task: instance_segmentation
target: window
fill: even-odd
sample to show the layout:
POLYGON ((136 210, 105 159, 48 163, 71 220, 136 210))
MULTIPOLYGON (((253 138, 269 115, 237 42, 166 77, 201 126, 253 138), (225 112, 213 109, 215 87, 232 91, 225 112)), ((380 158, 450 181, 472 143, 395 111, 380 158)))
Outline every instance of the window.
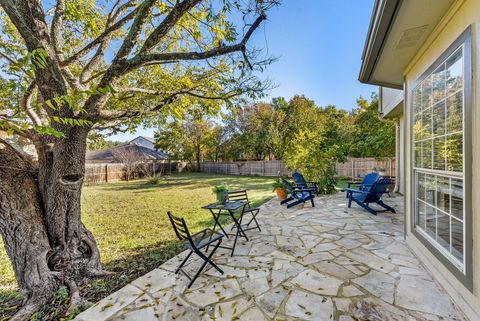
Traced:
POLYGON ((466 239, 466 227, 465 150, 465 94, 471 94, 466 92, 465 79, 465 43, 461 43, 448 50, 441 60, 436 63, 412 91, 413 127, 412 125, 413 148, 414 220, 414 229, 442 255, 465 275, 466 239))

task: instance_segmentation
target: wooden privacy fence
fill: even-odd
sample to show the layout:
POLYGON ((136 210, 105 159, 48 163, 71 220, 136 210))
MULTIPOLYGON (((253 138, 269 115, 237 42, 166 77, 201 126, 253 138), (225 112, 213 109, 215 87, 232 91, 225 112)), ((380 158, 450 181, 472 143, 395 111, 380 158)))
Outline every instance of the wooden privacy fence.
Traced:
POLYGON ((277 160, 271 160, 269 161, 253 161, 231 162, 202 162, 200 165, 200 171, 202 172, 220 174, 242 175, 255 176, 278 176, 279 172, 282 176, 284 175, 288 175, 291 173, 286 168, 284 162, 277 160))
MULTIPOLYGON (((278 176, 279 174, 283 176, 290 176, 291 171, 287 169, 283 161, 277 160, 270 160, 268 161, 251 161, 229 162, 202 162, 200 165, 200 170, 207 173, 239 175, 262 176, 278 176)), ((362 177, 375 170, 384 172, 387 176, 395 176, 395 167, 396 165, 395 158, 384 158, 380 160, 373 158, 348 158, 345 163, 337 163, 336 168, 337 176, 344 176, 352 178, 358 177, 362 177)))
POLYGON ((343 176, 351 178, 363 177, 367 174, 375 170, 389 176, 396 176, 396 163, 395 158, 384 158, 380 159, 370 158, 348 158, 345 163, 336 163, 336 171, 338 176, 343 176))
MULTIPOLYGON (((114 182, 126 179, 126 171, 125 164, 119 163, 87 163, 85 170, 85 184, 97 184, 114 182)), ((183 170, 185 166, 185 162, 155 162, 152 161, 143 163, 137 165, 130 175, 130 179, 134 179, 169 173, 183 170)))

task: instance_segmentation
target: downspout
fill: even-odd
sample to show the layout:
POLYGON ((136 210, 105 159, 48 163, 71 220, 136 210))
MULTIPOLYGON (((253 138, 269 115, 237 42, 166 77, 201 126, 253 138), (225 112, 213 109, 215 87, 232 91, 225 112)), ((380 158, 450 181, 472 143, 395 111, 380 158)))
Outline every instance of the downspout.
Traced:
POLYGON ((395 182, 394 193, 399 193, 401 181, 400 183, 400 156, 401 158, 400 151, 400 120, 399 120, 397 121, 396 121, 395 142, 396 146, 395 151, 395 175, 396 177, 395 182))

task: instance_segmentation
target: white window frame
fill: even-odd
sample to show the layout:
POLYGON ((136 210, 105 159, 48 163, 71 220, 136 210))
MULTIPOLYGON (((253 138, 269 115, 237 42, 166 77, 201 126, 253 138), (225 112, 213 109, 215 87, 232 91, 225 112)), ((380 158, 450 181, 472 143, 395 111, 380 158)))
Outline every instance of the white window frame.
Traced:
MULTIPOLYGON (((468 27, 445 51, 408 89, 408 110, 410 114, 409 123, 411 162, 411 201, 410 230, 434 255, 442 263, 470 290, 473 291, 472 270, 472 237, 471 224, 472 220, 471 201, 471 166, 472 162, 471 137, 471 118, 472 74, 471 41, 471 27, 468 27), (414 128, 415 116, 413 108, 413 94, 418 85, 451 57, 462 46, 463 54, 463 158, 463 172, 456 172, 433 169, 434 157, 432 152, 432 169, 415 167, 415 145, 414 128), (433 238, 423 230, 416 227, 417 217, 417 177, 419 173, 434 175, 436 187, 437 176, 449 177, 449 191, 452 192, 452 179, 462 179, 463 183, 463 262, 461 262, 453 255, 445 249, 433 238)), ((450 220, 450 236, 452 232, 450 220)), ((448 136, 445 131, 443 137, 448 136)), ((452 242, 450 237, 450 248, 452 242)), ((450 209, 453 204, 450 202, 450 209)))

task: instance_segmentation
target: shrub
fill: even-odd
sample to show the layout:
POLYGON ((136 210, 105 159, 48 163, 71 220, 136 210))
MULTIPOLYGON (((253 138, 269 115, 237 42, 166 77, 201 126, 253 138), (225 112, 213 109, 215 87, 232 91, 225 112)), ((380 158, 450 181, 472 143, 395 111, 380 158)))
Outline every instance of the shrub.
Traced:
POLYGON ((160 177, 156 176, 155 176, 151 178, 150 178, 147 183, 150 185, 158 185, 162 183, 162 181, 160 177))

